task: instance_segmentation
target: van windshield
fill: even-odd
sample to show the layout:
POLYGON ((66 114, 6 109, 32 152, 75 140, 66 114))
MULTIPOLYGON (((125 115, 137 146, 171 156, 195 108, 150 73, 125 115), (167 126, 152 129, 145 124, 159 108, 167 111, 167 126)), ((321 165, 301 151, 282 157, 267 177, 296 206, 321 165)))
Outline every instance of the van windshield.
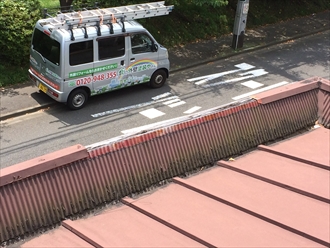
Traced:
POLYGON ((35 29, 34 31, 32 43, 32 48, 39 53, 46 59, 57 65, 61 64, 60 63, 60 43, 55 40, 54 40, 44 33, 38 29, 35 29))

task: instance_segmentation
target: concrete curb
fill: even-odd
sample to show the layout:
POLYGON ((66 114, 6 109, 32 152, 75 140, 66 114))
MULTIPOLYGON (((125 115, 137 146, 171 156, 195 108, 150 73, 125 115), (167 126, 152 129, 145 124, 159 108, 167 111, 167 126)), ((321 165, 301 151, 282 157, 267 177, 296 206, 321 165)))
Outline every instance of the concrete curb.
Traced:
POLYGON ((44 109, 52 106, 56 104, 56 102, 42 104, 41 105, 37 105, 33 107, 27 108, 20 110, 8 113, 0 116, 0 121, 4 121, 9 119, 12 118, 20 116, 27 114, 36 112, 42 109, 44 109))

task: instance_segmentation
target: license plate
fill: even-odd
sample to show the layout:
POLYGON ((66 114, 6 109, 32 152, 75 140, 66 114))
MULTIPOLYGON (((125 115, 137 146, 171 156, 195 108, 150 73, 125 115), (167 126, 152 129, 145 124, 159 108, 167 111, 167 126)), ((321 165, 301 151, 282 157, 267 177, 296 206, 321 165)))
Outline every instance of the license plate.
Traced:
POLYGON ((47 87, 40 83, 39 84, 38 88, 45 93, 47 93, 47 87))

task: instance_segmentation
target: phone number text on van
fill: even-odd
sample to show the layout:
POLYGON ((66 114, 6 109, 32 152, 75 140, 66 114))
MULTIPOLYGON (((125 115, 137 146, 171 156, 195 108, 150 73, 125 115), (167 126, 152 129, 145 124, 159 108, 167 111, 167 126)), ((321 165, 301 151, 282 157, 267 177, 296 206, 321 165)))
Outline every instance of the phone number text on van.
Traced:
POLYGON ((115 78, 117 77, 117 73, 115 70, 114 72, 110 72, 97 75, 81 78, 74 81, 69 82, 69 86, 71 87, 76 86, 86 85, 94 82, 106 80, 110 79, 115 78))

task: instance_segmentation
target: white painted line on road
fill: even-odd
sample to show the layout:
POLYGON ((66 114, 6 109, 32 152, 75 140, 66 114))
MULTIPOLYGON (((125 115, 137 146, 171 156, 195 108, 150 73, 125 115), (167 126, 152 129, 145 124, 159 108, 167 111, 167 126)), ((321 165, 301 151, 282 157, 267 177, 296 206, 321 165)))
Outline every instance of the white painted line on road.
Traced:
POLYGON ((178 102, 168 105, 171 109, 172 108, 185 104, 187 102, 181 101, 179 102, 178 102))
POLYGON ((253 68, 255 68, 256 67, 246 63, 243 63, 235 65, 235 67, 239 68, 239 69, 222 72, 199 77, 188 79, 187 80, 187 81, 191 82, 198 81, 194 83, 197 85, 200 85, 208 82, 215 79, 220 77, 226 75, 238 72, 244 70, 249 70, 253 68))
POLYGON ((165 105, 169 105, 173 103, 181 101, 179 98, 177 98, 172 100, 164 102, 162 103, 165 105))
POLYGON ((121 131, 121 133, 125 134, 129 134, 138 133, 143 131, 153 129, 151 128, 156 128, 162 125, 165 125, 167 123, 171 123, 172 120, 165 120, 167 121, 163 121, 150 124, 143 126, 133 128, 121 131))
POLYGON ((149 118, 149 119, 153 119, 164 115, 166 114, 156 109, 152 108, 141 112, 139 113, 149 118))
POLYGON ((126 107, 110 110, 107 111, 94 114, 90 115, 95 118, 102 117, 108 115, 125 111, 133 109, 135 109, 151 105, 157 103, 174 99, 178 99, 178 96, 165 97, 170 95, 172 94, 168 92, 154 97, 152 97, 153 101, 149 101, 147 102, 134 105, 131 105, 126 107))
POLYGON ((252 89, 255 89, 263 86, 265 84, 262 84, 252 80, 245 82, 240 84, 243 84, 241 85, 248 87, 252 89))
POLYGON ((134 128, 121 131, 124 135, 128 135, 133 134, 144 131, 158 128, 162 127, 165 125, 169 125, 184 121, 185 119, 186 121, 188 117, 186 116, 181 116, 183 117, 179 117, 171 119, 170 119, 163 121, 150 124, 147 125, 134 128))
POLYGON ((120 131, 122 132, 120 133, 127 134, 137 133, 141 131, 150 129, 154 127, 156 125, 154 124, 150 124, 148 125, 142 126, 130 129, 120 131))
POLYGON ((246 93, 247 94, 244 94, 231 98, 236 101, 240 99, 245 98, 258 93, 269 90, 275 88, 288 84, 288 82, 284 81, 273 85, 262 88, 261 89, 246 93))
POLYGON ((198 106, 196 106, 184 112, 186 114, 190 114, 199 110, 200 109, 202 108, 198 106))
POLYGON ((234 70, 218 73, 207 75, 199 77, 188 79, 186 80, 190 82, 201 80, 203 80, 203 79, 207 81, 208 80, 214 79, 218 77, 222 77, 221 76, 237 72, 242 71, 239 69, 235 69, 237 70, 234 70))
POLYGON ((268 72, 263 69, 259 69, 255 70, 240 74, 243 77, 231 79, 229 80, 221 81, 219 82, 206 85, 202 86, 205 87, 210 87, 219 85, 229 83, 241 81, 248 79, 257 77, 268 74, 268 72), (249 76, 246 76, 247 75, 249 76))
POLYGON ((155 101, 160 99, 163 98, 167 97, 168 96, 173 94, 169 92, 165 92, 167 93, 164 93, 160 95, 158 95, 154 97, 152 97, 152 100, 156 100, 155 101))
POLYGON ((250 71, 243 73, 238 74, 241 76, 250 75, 250 74, 256 77, 268 74, 268 72, 263 69, 258 69, 250 71))
POLYGON ((110 110, 94 114, 90 115, 95 118, 102 117, 108 115, 125 111, 138 108, 147 106, 151 105, 155 103, 155 101, 148 101, 150 102, 140 103, 142 104, 131 105, 126 107, 110 110))
POLYGON ((200 85, 208 82, 219 77, 229 74, 234 73, 239 71, 241 70, 231 70, 233 71, 229 71, 215 74, 211 76, 210 75, 206 78, 202 80, 195 82, 196 85, 200 85))

